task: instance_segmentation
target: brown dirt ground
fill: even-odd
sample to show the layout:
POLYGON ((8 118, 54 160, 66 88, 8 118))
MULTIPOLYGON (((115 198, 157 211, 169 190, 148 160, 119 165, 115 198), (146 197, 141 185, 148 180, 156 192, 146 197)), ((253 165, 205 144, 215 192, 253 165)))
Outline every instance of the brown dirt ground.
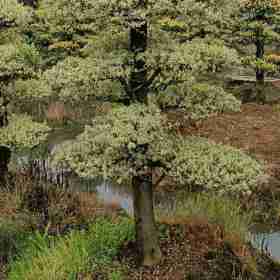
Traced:
POLYGON ((269 273, 258 266, 265 267, 261 264, 256 264, 254 264, 253 258, 254 254, 251 248, 247 247, 236 236, 226 236, 221 227, 216 225, 210 225, 207 221, 197 220, 181 222, 180 220, 180 224, 163 224, 160 226, 165 226, 166 234, 166 238, 161 238, 160 244, 163 255, 161 262, 157 265, 150 268, 137 265, 135 258, 135 244, 131 243, 126 246, 119 257, 119 260, 125 269, 124 275, 126 275, 125 279, 134 280, 226 280, 241 279, 245 280, 266 279, 274 280, 279 279, 280 271, 271 267, 269 273), (257 265, 257 270, 260 272, 259 279, 254 272, 257 265), (267 278, 268 274, 270 278, 267 278))
POLYGON ((180 123, 180 132, 185 135, 188 134, 209 138, 217 143, 227 144, 241 149, 257 159, 265 162, 268 172, 273 175, 279 178, 280 176, 280 108, 270 105, 260 105, 251 103, 242 105, 241 112, 235 113, 224 113, 220 115, 208 118, 207 120, 197 122, 190 125, 187 121, 180 123))

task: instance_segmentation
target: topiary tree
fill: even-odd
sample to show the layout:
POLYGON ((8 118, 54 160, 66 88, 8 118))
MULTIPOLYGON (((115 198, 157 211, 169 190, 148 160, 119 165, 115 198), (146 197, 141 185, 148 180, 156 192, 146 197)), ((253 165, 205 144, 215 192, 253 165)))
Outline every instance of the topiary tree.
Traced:
POLYGON ((256 52, 254 58, 245 59, 246 63, 252 65, 256 70, 256 76, 258 99, 262 102, 266 101, 263 93, 263 89, 266 71, 275 71, 275 66, 265 56, 265 46, 280 39, 278 26, 279 22, 280 8, 280 1, 276 0, 241 0, 241 36, 246 39, 246 41, 255 45, 256 52))
MULTIPOLYGON (((44 73, 41 81, 46 84, 50 94, 55 92, 62 98, 94 98, 115 103, 111 112, 94 120, 92 125, 86 127, 84 133, 71 145, 66 145, 61 153, 56 156, 56 161, 65 161, 80 175, 86 177, 103 176, 117 181, 131 183, 134 195, 134 213, 139 254, 143 265, 153 265, 160 260, 161 254, 157 238, 153 209, 153 176, 158 169, 162 173, 162 177, 176 174, 171 172, 173 163, 182 147, 186 147, 180 142, 167 121, 158 108, 158 94, 167 95, 169 91, 176 90, 173 94, 177 100, 175 105, 185 110, 191 108, 194 114, 199 117, 227 110, 239 110, 240 103, 222 89, 206 85, 199 87, 200 78, 210 72, 214 72, 238 61, 236 53, 224 46, 221 41, 217 42, 209 38, 202 39, 199 34, 181 42, 182 35, 166 26, 170 23, 162 22, 167 16, 185 25, 188 17, 186 10, 188 6, 190 13, 192 1, 182 1, 178 4, 171 1, 86 1, 88 26, 94 26, 94 35, 82 51, 82 57, 68 57, 44 73), (190 92, 196 92, 199 96, 196 104, 195 97, 190 101, 190 92), (214 98, 207 104, 207 98, 213 92, 214 98), (198 105, 203 98, 206 103, 198 105)), ((67 26, 60 22, 59 29, 68 32, 67 26)), ((193 10, 194 15, 204 8, 204 4, 193 10)), ((55 18, 49 17, 50 23, 57 27, 55 18)), ((63 8, 67 10, 67 4, 61 5, 66 1, 58 1, 63 8)), ((210 15, 216 16, 214 6, 210 15)), ((77 6, 82 1, 75 1, 77 6)))
MULTIPOLYGON (((160 261, 161 254, 158 242, 153 207, 153 187, 156 183, 154 174, 162 173, 159 180, 169 175, 181 183, 199 182, 199 176, 195 176, 199 164, 194 160, 192 179, 188 178, 188 155, 187 151, 194 142, 181 139, 162 111, 170 108, 181 109, 187 118, 202 118, 229 110, 236 111, 240 109, 240 103, 215 82, 207 83, 207 76, 221 71, 239 62, 236 52, 227 47, 221 39, 217 39, 224 30, 224 24, 230 21, 231 14, 236 11, 235 2, 227 0, 213 0, 206 3, 192 0, 173 1, 169 0, 124 0, 78 0, 74 1, 58 0, 46 0, 40 2, 31 26, 37 27, 28 30, 28 36, 35 42, 33 46, 43 61, 36 65, 40 71, 35 75, 17 79, 5 87, 6 94, 20 99, 35 100, 53 97, 74 102, 81 100, 89 102, 111 102, 112 108, 108 113, 95 118, 91 124, 86 126, 83 133, 72 143, 65 146, 55 157, 55 162, 66 162, 82 177, 94 177, 99 176, 132 185, 134 196, 134 214, 136 226, 136 236, 141 263, 147 265, 152 265, 160 261), (63 48, 63 55, 54 54, 53 49, 63 48), (204 24, 200 26, 204 18, 204 24)), ((228 167, 244 159, 244 165, 235 169, 242 173, 242 167, 252 164, 252 171, 248 174, 254 178, 261 172, 256 163, 240 156, 234 151, 229 151, 233 156, 221 161, 220 168, 225 168, 234 178, 234 172, 228 167)), ((244 183, 243 190, 247 191, 253 184, 253 179, 244 183)), ((242 184, 231 178, 230 182, 234 182, 238 185, 235 189, 242 189, 242 184)), ((219 182, 215 185, 214 179, 208 187, 218 188, 219 182)), ((221 150, 217 153, 209 153, 211 157, 217 157, 221 150)), ((191 155, 195 158, 196 152, 191 155)), ((201 147, 197 146, 195 152, 201 147)))

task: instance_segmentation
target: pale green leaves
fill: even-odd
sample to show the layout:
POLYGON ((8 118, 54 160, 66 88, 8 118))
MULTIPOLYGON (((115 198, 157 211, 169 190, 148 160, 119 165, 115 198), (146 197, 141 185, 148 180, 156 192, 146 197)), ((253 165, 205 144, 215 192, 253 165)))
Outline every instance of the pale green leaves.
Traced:
POLYGON ((43 78, 39 79, 30 79, 24 80, 20 79, 15 81, 14 83, 10 83, 10 85, 5 88, 5 94, 12 98, 19 100, 23 100, 27 102, 33 101, 48 100, 52 95, 53 94, 50 86, 43 78))
POLYGON ((31 17, 31 11, 27 8, 25 7, 16 0, 0 0, 0 27, 2 23, 5 26, 17 26, 22 27, 28 23, 30 21, 31 17))
POLYGON ((62 99, 75 100, 86 99, 90 96, 113 96, 117 97, 122 95, 123 90, 117 78, 122 74, 122 70, 118 64, 114 59, 102 61, 101 59, 95 59, 91 57, 87 59, 73 57, 69 57, 44 73, 42 78, 42 82, 47 83, 51 90, 50 95, 57 95, 62 99))
POLYGON ((217 86, 213 86, 203 83, 198 83, 191 85, 186 83, 176 86, 172 86, 168 87, 165 91, 158 94, 151 99, 158 104, 163 109, 174 108, 174 107, 182 110, 186 112, 186 117, 193 119, 201 119, 206 118, 212 115, 225 112, 235 112, 240 111, 241 102, 236 99, 233 95, 224 91, 223 88, 217 86))
POLYGON ((109 19, 108 12, 110 12, 109 5, 110 1, 90 0, 46 0, 41 2, 42 3, 37 13, 41 18, 45 20, 47 26, 51 33, 55 36, 64 38, 64 39, 76 37, 80 34, 84 34, 88 33, 92 34, 96 31, 104 28, 104 23, 109 19))
POLYGON ((262 165, 239 150, 231 147, 213 143, 202 138, 190 137, 181 141, 181 144, 178 149, 176 159, 172 162, 170 175, 178 182, 183 185, 187 184, 193 187, 202 187, 221 194, 226 193, 236 194, 245 193, 251 193, 257 185, 257 180, 258 176, 262 175, 264 171, 262 165))
POLYGON ((0 54, 1 52, 0 61, 0 76, 9 77, 27 76, 31 76, 34 72, 37 66, 40 62, 40 57, 38 52, 34 46, 21 43, 14 44, 0 45, 0 54))
POLYGON ((239 1, 223 0, 200 1, 192 0, 184 0, 179 2, 177 7, 178 11, 177 16, 179 16, 180 20, 184 22, 186 27, 184 31, 187 38, 198 35, 203 36, 215 37, 220 36, 230 31, 234 23, 235 16, 237 15, 239 6, 239 1))
POLYGON ((9 118, 9 125, 4 128, 0 128, 0 145, 4 145, 14 149, 31 148, 37 145, 46 139, 47 136, 50 129, 45 123, 38 123, 34 122, 31 118, 25 115, 14 115, 9 118))
POLYGON ((129 180, 134 176, 147 173, 153 165, 159 162, 170 162, 174 155, 174 141, 172 141, 172 135, 168 134, 168 127, 164 127, 165 119, 155 107, 148 107, 144 105, 135 104, 128 107, 121 107, 112 111, 106 115, 96 119, 91 126, 87 126, 84 131, 72 145, 65 147, 64 151, 57 154, 55 158, 55 162, 65 161, 80 175, 86 177, 105 176, 103 177, 114 179, 120 182, 123 180, 129 180))
POLYGON ((250 193, 256 185, 258 176, 263 175, 263 168, 259 163, 235 148, 216 144, 205 139, 194 137, 189 137, 185 139, 177 139, 169 130, 164 119, 156 108, 135 105, 127 107, 122 107, 101 118, 97 118, 93 125, 86 127, 85 131, 74 141, 65 145, 55 156, 55 163, 65 162, 81 176, 86 177, 103 176, 120 182, 130 181, 132 177, 147 173, 155 166, 161 167, 164 174, 172 177, 179 184, 205 188, 218 193, 250 193))

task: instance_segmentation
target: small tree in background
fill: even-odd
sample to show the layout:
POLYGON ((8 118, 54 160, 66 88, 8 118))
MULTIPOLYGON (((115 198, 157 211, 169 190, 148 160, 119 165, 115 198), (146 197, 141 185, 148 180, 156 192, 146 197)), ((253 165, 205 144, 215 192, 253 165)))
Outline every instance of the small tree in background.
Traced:
POLYGON ((266 71, 274 71, 275 67, 272 63, 267 60, 265 56, 265 46, 280 39, 278 26, 280 17, 280 1, 276 0, 241 0, 241 27, 242 35, 246 40, 255 45, 256 52, 254 58, 247 60, 247 63, 254 66, 256 70, 257 96, 260 102, 265 102, 264 88, 265 74, 266 71))

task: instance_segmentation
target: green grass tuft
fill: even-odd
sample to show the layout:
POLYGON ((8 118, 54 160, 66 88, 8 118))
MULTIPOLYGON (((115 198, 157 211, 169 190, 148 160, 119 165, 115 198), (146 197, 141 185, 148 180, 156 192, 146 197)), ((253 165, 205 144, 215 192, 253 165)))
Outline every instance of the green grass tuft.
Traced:
POLYGON ((206 219, 209 223, 221 225, 227 233, 235 233, 244 241, 248 240, 249 236, 249 229, 252 224, 253 218, 253 213, 249 212, 244 213, 239 202, 238 201, 228 198, 220 196, 202 193, 198 194, 184 193, 179 196, 175 205, 170 208, 158 207, 157 211, 157 216, 159 220, 164 219, 189 218, 193 219, 198 218, 206 219))
MULTIPOLYGON (((133 222, 128 218, 119 218, 117 222, 109 219, 100 218, 90 227, 89 231, 74 231, 65 237, 59 237, 54 240, 38 233, 30 239, 28 248, 11 264, 8 276, 8 280, 54 280, 75 279, 80 274, 91 273, 101 265, 103 266, 110 265, 114 256, 117 254, 120 246, 126 241, 134 238, 133 222)), ((116 274, 110 276, 113 279, 122 279, 116 274)))

